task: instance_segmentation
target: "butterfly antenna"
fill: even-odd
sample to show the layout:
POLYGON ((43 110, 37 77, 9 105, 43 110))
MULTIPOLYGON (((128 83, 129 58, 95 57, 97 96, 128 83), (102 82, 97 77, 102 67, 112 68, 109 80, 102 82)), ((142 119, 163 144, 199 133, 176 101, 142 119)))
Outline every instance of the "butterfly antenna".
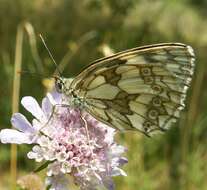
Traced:
POLYGON ((57 78, 54 76, 49 76, 49 77, 45 75, 33 72, 32 72, 25 70, 20 70, 16 72, 21 75, 22 74, 29 74, 36 77, 45 78, 57 78))
POLYGON ((56 67, 56 69, 59 75, 61 75, 61 73, 56 62, 49 49, 46 44, 44 39, 40 33, 39 36, 40 37, 42 42, 46 49, 49 55, 56 67))

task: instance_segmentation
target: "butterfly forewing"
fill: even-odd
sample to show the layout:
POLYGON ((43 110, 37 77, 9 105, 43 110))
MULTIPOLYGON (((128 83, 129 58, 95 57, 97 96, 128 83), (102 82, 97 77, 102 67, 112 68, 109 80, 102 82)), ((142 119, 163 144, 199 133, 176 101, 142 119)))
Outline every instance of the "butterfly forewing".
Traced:
POLYGON ((92 115, 97 119, 115 128, 122 130, 138 130, 148 135, 159 130, 163 131, 169 128, 172 122, 176 121, 180 114, 180 110, 184 109, 184 102, 187 90, 190 84, 192 78, 194 66, 194 54, 192 48, 183 44, 176 43, 172 44, 161 44, 136 48, 119 53, 113 55, 96 61, 89 66, 74 79, 71 86, 77 96, 83 98, 86 111, 92 115))

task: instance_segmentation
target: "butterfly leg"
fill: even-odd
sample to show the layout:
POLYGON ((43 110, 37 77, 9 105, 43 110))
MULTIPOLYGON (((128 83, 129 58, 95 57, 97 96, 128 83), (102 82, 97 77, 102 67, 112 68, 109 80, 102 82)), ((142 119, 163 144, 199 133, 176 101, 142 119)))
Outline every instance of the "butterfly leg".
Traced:
POLYGON ((88 126, 86 119, 80 114, 81 120, 83 121, 86 132, 86 134, 88 142, 90 149, 91 153, 93 153, 90 145, 90 137, 89 133, 88 126))
MULTIPOLYGON (((81 120, 83 121, 86 132, 87 137, 88 141, 89 148, 90 150, 91 156, 93 156, 93 152, 91 144, 90 137, 89 133, 88 126, 87 122, 83 115, 80 113, 81 120)), ((91 165, 91 169, 94 174, 95 177, 99 178, 99 176, 97 176, 97 174, 92 166, 91 165)))
POLYGON ((69 105, 65 104, 56 104, 52 107, 52 111, 46 123, 41 127, 40 131, 42 132, 43 129, 48 125, 52 118, 55 112, 55 109, 58 107, 67 107, 65 108, 71 107, 69 105))

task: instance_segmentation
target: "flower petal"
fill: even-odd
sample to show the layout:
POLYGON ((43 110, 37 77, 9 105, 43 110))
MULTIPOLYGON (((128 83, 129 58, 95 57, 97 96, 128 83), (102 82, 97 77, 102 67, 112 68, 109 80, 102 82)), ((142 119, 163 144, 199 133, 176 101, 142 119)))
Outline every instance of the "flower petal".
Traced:
POLYGON ((52 111, 52 104, 50 102, 48 97, 44 97, 46 98, 43 98, 42 103, 42 109, 45 115, 49 118, 50 115, 52 111))
POLYGON ((128 159, 124 157, 120 157, 118 161, 119 165, 121 166, 127 163, 128 163, 128 159))
POLYGON ((120 145, 114 144, 111 146, 111 156, 120 156, 122 154, 126 151, 126 148, 120 145))
POLYGON ((47 93, 47 97, 49 101, 52 105, 56 105, 57 103, 51 94, 52 93, 47 93))
POLYGON ((117 167, 116 167, 114 168, 113 169, 111 175, 112 176, 118 176, 119 175, 126 176, 128 175, 124 172, 125 171, 117 167))
POLYGON ((57 92, 58 91, 54 91, 50 93, 53 98, 57 104, 60 104, 62 101, 63 95, 57 92))
POLYGON ((45 119, 44 113, 43 112, 40 107, 38 103, 34 98, 30 96, 25 96, 27 97, 23 97, 21 101, 21 103, 25 108, 27 111, 31 112, 31 114, 39 120, 42 121, 40 120, 45 119))
POLYGON ((105 187, 109 190, 114 190, 115 188, 114 182, 113 181, 111 177, 106 177, 103 179, 103 183, 105 187))
POLYGON ((14 127, 22 132, 29 133, 34 133, 36 131, 28 121, 25 116, 20 113, 17 113, 13 114, 13 115, 11 119, 11 122, 14 127))
POLYGON ((65 175, 59 174, 60 175, 56 175, 49 177, 47 177, 45 182, 47 186, 50 186, 49 190, 69 190, 69 181, 67 177, 65 175))
POLYGON ((32 142, 32 141, 29 136, 24 133, 20 132, 16 130, 10 129, 4 129, 0 131, 0 139, 2 143, 20 144, 31 144, 32 142))

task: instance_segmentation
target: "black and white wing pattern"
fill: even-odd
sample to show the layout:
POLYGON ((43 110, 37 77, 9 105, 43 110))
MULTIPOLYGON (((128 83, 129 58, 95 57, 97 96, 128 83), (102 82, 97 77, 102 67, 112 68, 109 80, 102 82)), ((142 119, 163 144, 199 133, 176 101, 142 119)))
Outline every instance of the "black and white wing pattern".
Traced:
POLYGON ((121 52, 105 58, 100 59, 94 62, 79 74, 73 81, 70 88, 74 89, 74 93, 79 97, 84 98, 85 110, 99 120, 115 128, 122 130, 138 130, 149 136, 156 131, 164 131, 170 127, 171 123, 176 121, 179 118, 180 112, 185 106, 184 101, 186 96, 186 92, 191 82, 194 68, 194 56, 193 49, 185 44, 175 43, 166 43, 140 47, 121 52))

